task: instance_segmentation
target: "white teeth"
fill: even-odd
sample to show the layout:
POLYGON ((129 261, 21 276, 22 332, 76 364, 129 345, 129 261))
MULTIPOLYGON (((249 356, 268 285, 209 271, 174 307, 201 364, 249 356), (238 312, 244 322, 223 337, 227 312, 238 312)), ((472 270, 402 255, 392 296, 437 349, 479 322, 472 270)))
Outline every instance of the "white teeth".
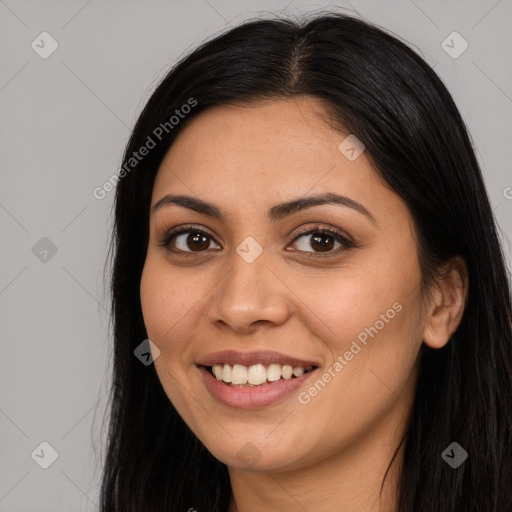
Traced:
POLYGON ((298 377, 304 374, 305 372, 304 368, 300 367, 295 367, 293 370, 293 375, 297 377, 298 377))
POLYGON ((270 364, 267 370, 267 380, 270 382, 278 380, 281 378, 281 365, 277 364, 270 364))
POLYGON ((257 364, 249 367, 247 377, 248 384, 257 385, 261 384, 267 380, 267 373, 265 367, 261 364, 257 364))
POLYGON ((293 373, 293 367, 290 365, 284 365, 282 368, 281 373, 283 378, 287 380, 291 378, 293 373))
POLYGON ((281 379, 290 380, 292 376, 299 377, 314 367, 305 368, 300 366, 294 367, 287 365, 271 364, 266 367, 262 364, 258 364, 247 367, 247 366, 236 364, 232 366, 228 364, 217 364, 212 366, 212 373, 218 380, 235 385, 242 385, 255 386, 263 384, 267 382, 273 382, 281 379))
POLYGON ((235 364, 234 366, 233 364, 232 375, 231 373, 232 384, 246 384, 247 382, 247 367, 243 366, 244 365, 235 364))
MULTIPOLYGON (((226 364, 227 365, 223 365, 222 376, 221 380, 222 380, 227 383, 230 383, 232 380, 232 368, 231 366, 226 364)), ((222 368, 221 364, 219 366, 222 368)))
POLYGON ((219 365, 215 365, 212 367, 212 371, 217 380, 223 380, 223 367, 219 365))

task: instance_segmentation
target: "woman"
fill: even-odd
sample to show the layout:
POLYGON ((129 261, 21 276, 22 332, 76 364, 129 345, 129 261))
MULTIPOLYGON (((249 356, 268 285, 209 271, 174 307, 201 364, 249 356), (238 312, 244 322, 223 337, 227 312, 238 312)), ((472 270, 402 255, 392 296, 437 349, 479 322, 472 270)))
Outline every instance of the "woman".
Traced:
POLYGON ((102 480, 101 511, 188 511, 243 512, 308 510, 505 512, 511 504, 512 349, 511 304, 507 273, 482 175, 462 119, 448 91, 430 67, 407 46, 372 24, 340 14, 321 14, 301 22, 282 19, 249 21, 203 44, 174 67, 151 96, 137 122, 125 152, 116 192, 112 284, 114 359, 108 451, 102 480))

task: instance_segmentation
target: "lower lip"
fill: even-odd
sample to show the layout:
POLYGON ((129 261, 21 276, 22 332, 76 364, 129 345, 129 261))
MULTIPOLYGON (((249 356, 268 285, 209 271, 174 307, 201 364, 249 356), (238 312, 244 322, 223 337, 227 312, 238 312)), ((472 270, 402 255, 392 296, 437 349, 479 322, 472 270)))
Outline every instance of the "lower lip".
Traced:
POLYGON ((233 407, 244 409, 256 409, 271 405, 277 402, 296 391, 317 369, 308 372, 299 377, 287 379, 282 379, 258 386, 250 387, 238 387, 229 385, 213 376, 209 370, 203 366, 197 366, 202 375, 206 386, 210 392, 217 400, 226 405, 233 407))

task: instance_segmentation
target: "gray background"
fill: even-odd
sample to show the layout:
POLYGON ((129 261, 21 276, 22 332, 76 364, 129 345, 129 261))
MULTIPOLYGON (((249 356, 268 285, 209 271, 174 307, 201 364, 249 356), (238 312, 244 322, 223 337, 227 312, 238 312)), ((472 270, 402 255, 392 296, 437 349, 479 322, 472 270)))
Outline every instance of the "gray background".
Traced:
MULTIPOLYGON (((113 191, 100 201, 91 194, 119 169, 122 151, 138 114, 164 72, 182 55, 210 35, 264 11, 303 12, 336 6, 345 8, 387 28, 416 47, 447 84, 471 132, 502 234, 506 253, 510 262, 512 192, 511 157, 512 74, 510 70, 512 0, 357 0, 327 4, 292 1, 205 0, 173 1, 34 1, 0 0, 0 149, 1 155, 0 222, 2 233, 0 296, 2 351, 0 378, 0 511, 97 511, 102 437, 100 430, 109 378, 108 293, 103 283, 113 191), (444 50, 441 43, 455 30, 470 44, 467 50, 455 59, 444 50), (33 41, 48 50, 50 40, 40 43, 42 31, 48 31, 60 46, 45 60, 30 47, 33 41), (42 442, 47 441, 59 455, 47 470, 35 463, 52 456, 42 442), (46 236, 58 251, 44 253, 50 246, 46 236)), ((461 49, 462 41, 448 38, 452 53, 461 49)))

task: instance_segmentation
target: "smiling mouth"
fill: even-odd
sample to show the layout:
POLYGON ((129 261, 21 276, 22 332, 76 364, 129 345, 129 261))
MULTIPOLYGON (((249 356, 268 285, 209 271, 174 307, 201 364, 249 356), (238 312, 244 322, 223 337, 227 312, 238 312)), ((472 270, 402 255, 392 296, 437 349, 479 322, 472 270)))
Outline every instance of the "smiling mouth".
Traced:
POLYGON ((269 385, 277 381, 295 379, 318 368, 317 366, 310 366, 306 367, 276 364, 265 365, 259 364, 248 366, 237 364, 232 365, 226 364, 216 364, 212 366, 204 366, 216 379, 232 387, 259 387, 269 385))

